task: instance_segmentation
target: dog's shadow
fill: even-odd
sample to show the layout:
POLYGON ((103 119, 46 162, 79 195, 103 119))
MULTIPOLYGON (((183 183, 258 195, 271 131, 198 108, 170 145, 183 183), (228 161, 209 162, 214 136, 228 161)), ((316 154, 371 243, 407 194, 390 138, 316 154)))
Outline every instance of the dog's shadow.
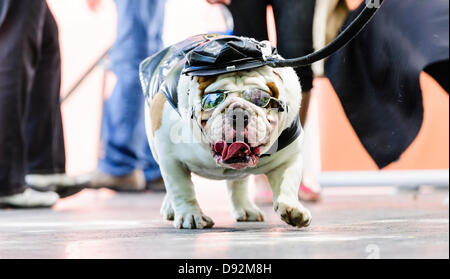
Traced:
POLYGON ((269 233, 283 233, 302 232, 306 232, 310 230, 309 228, 296 228, 282 223, 278 224, 270 224, 254 222, 249 222, 247 223, 237 223, 232 227, 221 226, 205 229, 178 229, 171 227, 160 228, 166 231, 176 232, 177 234, 184 235, 195 235, 210 234, 212 233, 217 234, 240 233, 248 234, 269 233))

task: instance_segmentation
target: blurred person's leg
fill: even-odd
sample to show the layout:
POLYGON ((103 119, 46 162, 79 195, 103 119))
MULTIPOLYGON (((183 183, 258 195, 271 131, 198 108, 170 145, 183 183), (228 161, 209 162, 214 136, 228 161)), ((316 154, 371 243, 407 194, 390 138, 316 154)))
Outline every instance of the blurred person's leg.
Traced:
MULTIPOLYGON (((277 47, 280 54, 286 58, 291 58, 300 57, 313 52, 313 23, 315 7, 315 0, 272 0, 272 3, 275 17, 277 33, 277 47)), ((300 79, 302 87, 302 104, 300 113, 301 117, 302 127, 306 123, 307 113, 309 107, 310 93, 313 86, 313 73, 311 67, 302 67, 295 69, 300 79)))
POLYGON ((0 0, 0 7, 0 131, 0 206, 27 207, 33 207, 52 206, 58 199, 58 195, 52 192, 40 193, 26 188, 25 184, 26 158, 26 146, 23 125, 25 117, 25 109, 29 100, 29 96, 32 89, 40 54, 43 37, 43 27, 47 10, 46 2, 42 0, 24 1, 0 0))
MULTIPOLYGON (((313 42, 313 21, 314 19, 316 0, 272 0, 273 7, 277 31, 277 47, 280 54, 286 58, 292 58, 304 56, 314 51, 313 42)), ((303 128, 307 120, 311 94, 311 90, 313 86, 313 69, 309 66, 295 69, 302 85, 302 100, 300 112, 300 117, 303 128)), ((299 191, 299 198, 303 200, 314 201, 319 200, 321 190, 320 185, 316 182, 316 178, 305 170, 304 175, 299 191)), ((305 166, 309 159, 305 157, 305 166)))
POLYGON ((27 156, 26 168, 27 174, 46 174, 65 173, 65 151, 63 131, 61 116, 60 103, 61 63, 58 33, 56 22, 51 12, 47 7, 44 26, 42 46, 40 57, 37 66, 33 85, 27 106, 26 105, 24 128, 27 156))
POLYGON ((239 36, 244 36, 254 38, 260 41, 268 40, 267 19, 267 10, 268 0, 237 0, 230 3, 229 9, 233 16, 234 22, 234 35, 239 36))
MULTIPOLYGON (((313 52, 313 39, 312 35, 315 4, 315 0, 274 0, 270 1, 249 0, 233 1, 229 7, 233 15, 235 26, 235 35, 252 37, 258 40, 268 40, 267 23, 267 5, 272 4, 274 12, 277 32, 277 47, 280 54, 286 58, 290 58, 299 57, 309 53, 313 52)), ((295 69, 301 80, 302 88, 302 101, 300 113, 302 125, 306 122, 310 99, 310 93, 312 88, 313 74, 311 67, 295 69)), ((266 177, 258 175, 255 179, 255 183, 258 188, 256 200, 261 203, 268 203, 272 200, 270 191, 266 177)), ((320 186, 316 183, 314 178, 309 178, 308 186, 301 184, 299 194, 300 198, 308 200, 318 200, 320 193, 320 186)))
MULTIPOLYGON (((144 98, 140 87, 138 70, 140 62, 150 55, 149 48, 155 51, 162 47, 161 41, 151 42, 148 30, 162 28, 162 17, 158 14, 164 12, 163 1, 155 1, 116 0, 118 15, 118 28, 117 39, 111 54, 114 72, 117 77, 117 84, 110 98, 105 101, 103 113, 102 128, 102 147, 99 165, 100 176, 93 186, 104 187, 115 186, 121 188, 132 188, 126 190, 145 190, 145 175, 143 169, 151 181, 160 177, 159 168, 151 154, 145 130, 144 117, 144 98)), ((156 38, 161 35, 156 34, 156 38)))
POLYGON ((62 197, 66 197, 77 193, 83 189, 82 184, 74 178, 65 176, 66 160, 64 138, 60 102, 61 68, 61 60, 58 29, 57 24, 48 6, 46 5, 45 19, 42 28, 42 43, 33 82, 32 88, 25 108, 24 137, 26 149, 26 183, 34 189, 48 191, 56 191, 62 197))
MULTIPOLYGON (((277 29, 277 47, 280 54, 286 58, 290 58, 299 57, 309 53, 313 52, 313 39, 312 35, 315 4, 315 0, 241 0, 237 1, 232 1, 229 8, 233 16, 235 26, 234 30, 234 34, 238 36, 246 36, 254 38, 261 41, 268 40, 267 21, 267 5, 272 3, 274 12, 277 29)), ((301 120, 303 127, 306 121, 310 98, 310 92, 312 88, 313 74, 311 67, 304 67, 295 69, 301 80, 303 91, 301 111, 301 120)))
MULTIPOLYGON (((146 57, 150 56, 161 50, 163 47, 163 42, 162 37, 165 12, 165 0, 148 0, 146 1, 141 1, 141 21, 147 32, 147 50, 146 57)), ((138 129, 140 129, 140 133, 144 134, 143 139, 143 145, 137 150, 142 163, 148 187, 153 190, 164 190, 164 184, 162 180, 160 169, 151 152, 145 130, 145 122, 144 113, 142 113, 138 123, 136 124, 138 129)), ((142 104, 144 101, 143 95, 139 90, 139 95, 142 99, 142 104)))

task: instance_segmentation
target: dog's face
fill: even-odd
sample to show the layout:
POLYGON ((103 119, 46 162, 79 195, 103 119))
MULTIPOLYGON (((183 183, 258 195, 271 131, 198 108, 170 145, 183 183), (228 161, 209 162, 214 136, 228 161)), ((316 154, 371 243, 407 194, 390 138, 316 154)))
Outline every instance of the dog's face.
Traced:
POLYGON ((211 151, 211 155, 219 166, 234 169, 243 169, 256 166, 262 154, 266 153, 276 142, 281 133, 292 124, 298 114, 301 97, 301 90, 297 75, 291 68, 273 69, 267 66, 255 70, 239 72, 210 77, 181 77, 179 89, 180 110, 184 117, 189 117, 194 129, 198 129, 201 133, 193 133, 200 135, 202 144, 207 144, 211 151))

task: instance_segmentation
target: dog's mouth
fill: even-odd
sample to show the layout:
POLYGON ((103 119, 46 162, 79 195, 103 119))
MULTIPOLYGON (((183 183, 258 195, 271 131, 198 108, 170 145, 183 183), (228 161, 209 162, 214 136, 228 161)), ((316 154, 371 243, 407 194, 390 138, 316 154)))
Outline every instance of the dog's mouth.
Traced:
POLYGON ((253 148, 247 143, 243 141, 234 142, 230 144, 223 140, 211 145, 212 150, 214 154, 214 157, 218 165, 227 165, 234 169, 243 169, 249 167, 255 167, 260 159, 260 146, 253 148))

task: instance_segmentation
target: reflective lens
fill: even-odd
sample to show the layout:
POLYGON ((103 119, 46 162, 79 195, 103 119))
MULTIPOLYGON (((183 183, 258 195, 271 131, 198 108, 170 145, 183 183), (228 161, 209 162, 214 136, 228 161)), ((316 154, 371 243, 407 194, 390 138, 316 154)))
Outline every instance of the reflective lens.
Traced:
POLYGON ((267 92, 260 89, 246 89, 242 94, 242 98, 260 107, 265 107, 270 103, 271 99, 271 95, 267 92))
POLYGON ((222 92, 218 92, 220 93, 210 93, 204 96, 202 100, 202 108, 207 111, 215 108, 219 105, 225 100, 226 96, 225 97, 226 94, 222 92))

